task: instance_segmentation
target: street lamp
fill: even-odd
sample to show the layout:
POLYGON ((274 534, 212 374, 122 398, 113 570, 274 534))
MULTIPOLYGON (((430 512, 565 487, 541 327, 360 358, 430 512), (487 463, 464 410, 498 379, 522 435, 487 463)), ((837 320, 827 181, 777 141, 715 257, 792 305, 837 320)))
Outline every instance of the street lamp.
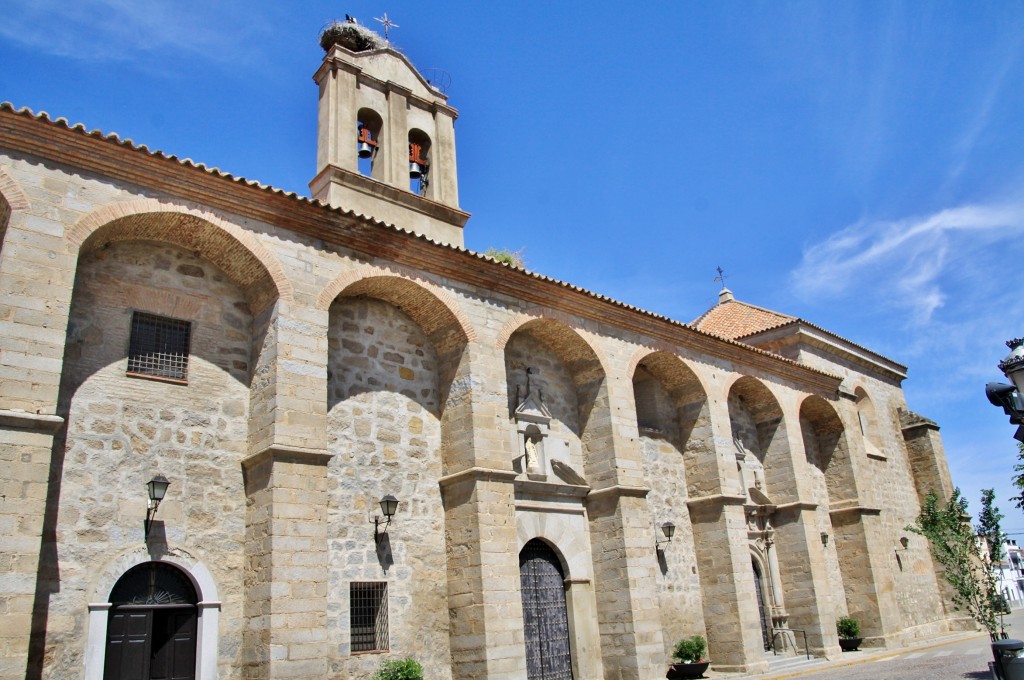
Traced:
POLYGON ((148 497, 147 514, 144 522, 145 538, 148 539, 154 518, 161 501, 164 499, 167 489, 170 483, 163 475, 158 475, 146 483, 148 497))
POLYGON ((997 383, 988 383, 985 388, 987 397, 992 404, 1002 408, 1009 417, 1010 424, 1019 425, 1013 437, 1024 444, 1024 385, 1024 338, 1016 338, 1006 342, 1011 351, 997 366, 1013 384, 997 383))

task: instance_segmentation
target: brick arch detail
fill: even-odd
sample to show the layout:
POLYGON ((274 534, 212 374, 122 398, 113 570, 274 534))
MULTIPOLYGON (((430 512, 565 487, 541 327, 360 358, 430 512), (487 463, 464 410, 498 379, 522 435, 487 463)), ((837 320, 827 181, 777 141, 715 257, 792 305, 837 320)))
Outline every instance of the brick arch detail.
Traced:
POLYGON ((265 269, 276 289, 281 300, 291 301, 293 294, 293 287, 277 257, 252 234, 232 223, 195 204, 180 204, 164 202, 154 199, 140 199, 106 205, 86 215, 67 231, 66 241, 73 252, 77 252, 91 235, 105 225, 122 218, 151 213, 173 213, 193 216, 206 222, 225 233, 244 247, 265 269))
POLYGON ((31 204, 27 195, 16 180, 2 168, 0 168, 0 195, 6 200, 12 211, 28 212, 31 208, 31 204))
POLYGON ((672 361, 678 363, 678 368, 687 372, 691 375, 696 387, 700 390, 705 399, 710 397, 710 390, 704 379, 683 357, 679 355, 675 348, 665 343, 659 341, 638 348, 634 353, 627 366, 626 378, 632 380, 635 375, 640 363, 649 357, 661 353, 669 355, 672 361))
POLYGON ((436 284, 424 278, 421 273, 413 269, 397 265, 365 265, 341 274, 326 285, 317 298, 316 308, 321 311, 326 311, 338 296, 351 286, 363 280, 373 278, 390 278, 401 279, 422 288, 432 296, 451 313, 462 332, 467 342, 475 342, 477 338, 476 330, 460 305, 453 295, 436 284))
POLYGON ((675 348, 661 341, 642 346, 636 349, 626 367, 626 377, 631 378, 634 376, 639 365, 646 357, 659 352, 664 352, 675 356, 685 363, 677 354, 675 348))
POLYGON ((604 375, 609 376, 609 362, 600 348, 586 338, 582 329, 576 318, 563 312, 545 307, 535 307, 518 314, 507 322, 498 335, 495 344, 496 349, 503 351, 514 333, 527 323, 538 320, 544 320, 557 322, 569 328, 595 356, 604 375))

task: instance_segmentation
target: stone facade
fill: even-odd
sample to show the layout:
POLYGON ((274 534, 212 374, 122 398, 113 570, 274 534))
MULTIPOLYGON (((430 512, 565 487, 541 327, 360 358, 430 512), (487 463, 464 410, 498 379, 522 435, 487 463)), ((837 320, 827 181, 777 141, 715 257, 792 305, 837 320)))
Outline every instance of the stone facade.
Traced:
POLYGON ((798 638, 777 628, 805 629, 812 654, 837 655, 836 617, 857 616, 871 645, 891 647, 965 625, 946 600, 922 539, 899 542, 929 489, 949 493, 951 484, 936 425, 908 411, 900 385, 904 367, 802 321, 746 329, 738 340, 713 323, 738 302, 729 297, 695 324, 680 324, 460 249, 465 214, 456 205, 453 111, 401 55, 387 48, 360 55, 334 46, 316 75, 320 88, 320 170, 312 187, 325 204, 269 189, 3 105, 0 109, 0 528, 4 576, 0 593, 0 677, 101 679, 111 651, 112 587, 135 565, 159 562, 184 575, 196 590, 195 670, 197 678, 368 678, 383 659, 416 656, 432 678, 528 678, 519 551, 535 537, 551 546, 564 579, 568 646, 574 678, 662 678, 675 640, 705 634, 717 670, 756 672, 766 669, 765 638, 790 651, 798 638), (127 371, 135 311, 191 323, 187 378, 170 380, 127 371), (370 652, 355 648, 352 584, 386 584, 387 633, 370 652), (406 132, 413 126, 433 139, 436 182, 416 196, 401 184, 406 132), (354 124, 370 108, 393 141, 376 174, 358 174, 354 124), (172 482, 147 537, 145 483, 159 473, 172 482), (393 521, 375 524, 378 500, 389 493, 401 501, 393 521), (670 542, 660 531, 664 523, 677 527, 670 542))

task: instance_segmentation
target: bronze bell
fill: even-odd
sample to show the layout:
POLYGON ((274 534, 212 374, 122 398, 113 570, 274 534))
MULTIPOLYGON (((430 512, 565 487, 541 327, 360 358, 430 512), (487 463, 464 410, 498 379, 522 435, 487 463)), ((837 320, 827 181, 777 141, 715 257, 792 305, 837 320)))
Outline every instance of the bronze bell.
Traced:
POLYGON ((361 141, 358 146, 358 157, 363 159, 372 157, 373 152, 372 148, 368 142, 361 141))

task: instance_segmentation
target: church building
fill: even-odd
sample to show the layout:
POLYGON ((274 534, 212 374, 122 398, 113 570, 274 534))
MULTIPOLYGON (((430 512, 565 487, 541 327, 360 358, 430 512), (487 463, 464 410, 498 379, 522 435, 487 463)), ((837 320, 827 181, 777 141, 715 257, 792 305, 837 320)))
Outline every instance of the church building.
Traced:
POLYGON ((677 640, 704 635, 714 671, 765 673, 774 654, 838 658, 837 618, 854 616, 869 647, 888 648, 974 626, 951 606, 924 539, 905 530, 931 489, 946 497, 953 489, 936 423, 909 410, 902 389, 907 367, 810 322, 745 303, 723 288, 718 304, 690 324, 670 319, 463 248, 469 214, 458 207, 455 107, 403 54, 361 27, 337 23, 323 35, 324 59, 315 73, 319 109, 317 167, 306 198, 4 103, 0 108, 0 471, 0 678, 229 680, 369 678, 384 660, 415 658, 431 680, 648 680, 664 677, 677 640))

